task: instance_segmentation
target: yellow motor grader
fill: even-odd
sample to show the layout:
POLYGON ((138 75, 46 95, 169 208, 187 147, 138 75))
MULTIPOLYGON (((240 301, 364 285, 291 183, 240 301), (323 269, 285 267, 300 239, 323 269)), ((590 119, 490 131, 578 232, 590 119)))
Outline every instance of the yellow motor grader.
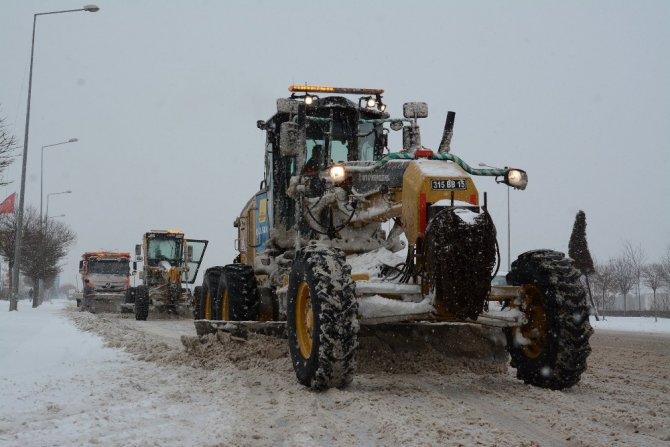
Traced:
POLYGON ((390 117, 382 100, 383 90, 291 85, 289 97, 277 99, 277 111, 269 120, 256 123, 266 134, 264 175, 258 192, 247 202, 236 222, 239 254, 232 264, 207 269, 196 309, 198 334, 229 325, 231 321, 249 321, 249 327, 285 326, 292 362, 299 382, 313 389, 347 386, 353 379, 359 328, 393 323, 420 324, 463 322, 502 328, 506 335, 507 348, 519 379, 537 386, 561 390, 576 384, 586 367, 591 329, 588 319, 589 310, 578 272, 564 254, 550 250, 536 250, 519 255, 507 276, 507 286, 491 286, 499 258, 495 227, 487 208, 487 197, 476 189, 475 176, 492 176, 509 187, 525 189, 528 177, 522 169, 473 168, 449 150, 455 115, 449 111, 441 143, 435 151, 422 145, 418 120, 429 116, 425 102, 404 103, 402 117, 390 117), (392 153, 387 146, 390 131, 402 131, 402 150, 392 153))
POLYGON ((144 234, 143 244, 136 246, 136 256, 138 261, 143 259, 144 265, 140 274, 143 284, 131 289, 129 295, 131 299, 127 300, 133 308, 136 320, 147 320, 151 307, 160 313, 178 315, 190 314, 194 303, 194 295, 185 284, 194 284, 208 241, 204 240, 198 240, 186 239, 181 231, 173 230, 152 230, 144 234))

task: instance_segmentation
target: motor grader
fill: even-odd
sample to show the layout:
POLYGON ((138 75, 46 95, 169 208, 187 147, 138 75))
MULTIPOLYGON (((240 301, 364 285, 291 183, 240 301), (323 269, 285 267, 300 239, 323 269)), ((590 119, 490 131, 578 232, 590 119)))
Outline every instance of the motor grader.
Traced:
POLYGON ((140 274, 143 284, 131 289, 129 295, 131 303, 125 304, 133 308, 136 320, 147 320, 151 308, 160 314, 173 315, 186 315, 191 314, 194 303, 194 296, 186 284, 194 284, 208 241, 204 240, 185 239, 183 232, 175 230, 152 230, 144 234, 142 245, 136 245, 136 256, 138 261, 143 260, 143 268, 140 274))
POLYGON ((353 379, 359 328, 391 323, 418 324, 470 323, 502 328, 506 336, 508 352, 519 379, 537 386, 559 390, 576 384, 585 369, 591 331, 588 319, 589 310, 578 272, 564 254, 550 250, 531 251, 518 256, 506 278, 508 285, 491 285, 499 259, 496 230, 487 208, 487 195, 479 193, 473 178, 487 175, 512 188, 524 190, 529 177, 522 169, 473 168, 450 151, 455 113, 448 112, 441 144, 434 150, 423 147, 418 121, 429 116, 426 103, 404 103, 402 117, 390 117, 382 100, 383 90, 291 85, 289 97, 277 100, 277 112, 268 120, 256 124, 266 134, 264 175, 259 190, 247 203, 234 223, 238 230, 237 247, 239 254, 232 264, 207 269, 196 311, 198 333, 229 326, 231 321, 248 320, 250 327, 285 325, 292 362, 299 382, 315 390, 347 386, 353 379), (388 144, 390 131, 402 131, 402 150, 391 153, 388 144))

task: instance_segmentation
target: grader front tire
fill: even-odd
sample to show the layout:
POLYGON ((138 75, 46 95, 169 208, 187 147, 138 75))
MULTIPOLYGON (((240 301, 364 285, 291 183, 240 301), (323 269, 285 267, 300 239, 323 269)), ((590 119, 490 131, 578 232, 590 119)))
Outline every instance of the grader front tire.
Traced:
POLYGON ((314 390, 324 390, 332 387, 343 388, 352 382, 355 366, 355 352, 358 332, 357 307, 351 273, 344 256, 340 251, 328 248, 306 247, 298 253, 294 262, 289 281, 287 320, 290 353, 298 381, 302 384, 314 390))
POLYGON ((571 260, 562 253, 549 250, 537 250, 522 254, 512 265, 511 271, 507 276, 508 284, 522 286, 522 295, 521 311, 526 315, 527 323, 519 328, 506 328, 507 348, 511 358, 511 366, 517 369, 517 377, 526 383, 545 388, 557 390, 568 388, 576 384, 585 370, 587 358, 591 351, 589 339, 593 332, 589 322, 589 309, 584 288, 579 281, 580 273, 575 269, 571 260))
POLYGON ((134 307, 135 315, 135 319, 139 321, 146 321, 148 316, 150 302, 149 291, 147 287, 143 285, 141 285, 136 288, 135 303, 134 307))

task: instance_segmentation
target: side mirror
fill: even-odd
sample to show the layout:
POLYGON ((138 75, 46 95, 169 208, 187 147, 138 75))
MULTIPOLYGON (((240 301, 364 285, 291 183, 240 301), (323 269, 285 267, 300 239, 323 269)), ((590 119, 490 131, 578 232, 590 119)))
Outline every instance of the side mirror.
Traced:
POLYGON ((80 271, 83 270, 83 266, 84 262, 85 261, 81 260, 79 262, 79 269, 80 271))
POLYGON ((280 133, 280 150, 281 156, 297 156, 300 151, 300 146, 299 127, 297 123, 289 122, 285 122, 281 124, 280 133))
POLYGON ((136 256, 140 256, 142 253, 142 245, 138 244, 135 247, 135 254, 136 256))
POLYGON ((428 118, 428 105, 424 102, 411 102, 403 104, 403 114, 405 118, 428 118))
POLYGON ((193 259, 193 248, 192 246, 188 246, 187 249, 187 257, 186 261, 189 262, 191 262, 193 259))

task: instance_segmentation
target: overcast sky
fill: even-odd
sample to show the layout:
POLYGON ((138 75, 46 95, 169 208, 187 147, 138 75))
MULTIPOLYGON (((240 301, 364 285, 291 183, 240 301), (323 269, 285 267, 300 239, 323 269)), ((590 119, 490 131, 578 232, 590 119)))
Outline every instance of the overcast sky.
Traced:
MULTIPOLYGON (((670 243, 670 2, 664 1, 336 1, 117 1, 99 2, 100 11, 41 16, 37 20, 26 203, 39 208, 40 147, 78 137, 79 142, 45 149, 44 170, 45 194, 71 189, 73 194, 50 196, 49 214, 62 214, 79 236, 63 270, 62 281, 75 281, 80 252, 102 248, 131 251, 148 229, 179 228, 192 238, 210 239, 204 266, 228 264, 235 257, 233 220, 262 181, 264 136, 254 123, 274 114, 276 98, 288 95, 288 85, 298 83, 385 89, 384 99, 392 116, 400 116, 405 101, 427 101, 431 115, 421 123, 423 146, 437 148, 448 109, 457 112, 452 151, 470 164, 509 165, 528 170, 529 189, 510 193, 512 257, 534 248, 566 249, 577 210, 586 211, 588 241, 593 256, 601 261, 620 254, 624 240, 641 246, 651 261, 659 258, 670 243)), ((0 0, 0 114, 19 140, 23 140, 33 13, 83 7, 74 1, 0 0)), ((506 187, 480 177, 478 188, 489 193, 490 210, 497 225, 504 271, 507 257, 506 187)), ((3 175, 12 184, 0 188, 2 199, 20 188, 20 157, 3 175)), ((391 150, 401 149, 395 137, 391 150)))

